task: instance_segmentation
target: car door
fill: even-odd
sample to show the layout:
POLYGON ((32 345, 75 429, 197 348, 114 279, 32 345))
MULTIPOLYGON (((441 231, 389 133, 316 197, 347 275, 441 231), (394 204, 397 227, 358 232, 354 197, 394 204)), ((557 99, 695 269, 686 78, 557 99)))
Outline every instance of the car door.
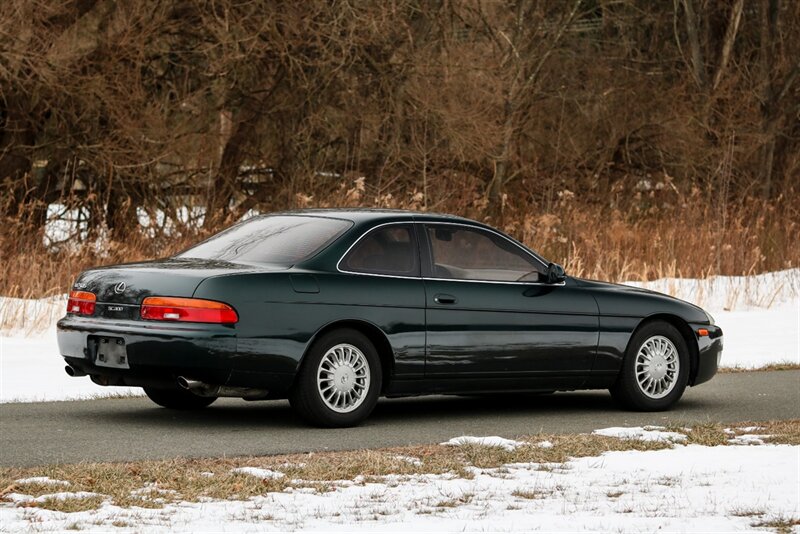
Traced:
POLYGON ((426 293, 426 378, 452 379, 457 382, 439 381, 443 389, 470 389, 458 380, 475 379, 474 388, 486 388, 485 379, 516 379, 517 387, 569 387, 579 385, 590 372, 596 355, 598 335, 598 310, 594 298, 580 290, 571 280, 551 285, 544 282, 545 264, 520 245, 503 235, 480 227, 463 224, 424 224, 421 232, 423 256, 423 276, 426 293))
POLYGON ((337 316, 366 321, 377 326, 387 337, 394 355, 392 372, 394 386, 403 381, 420 379, 424 377, 425 328, 424 289, 422 281, 416 227, 410 223, 386 223, 372 229, 354 243, 338 264, 339 271, 353 276, 331 281, 326 287, 329 312, 337 316))

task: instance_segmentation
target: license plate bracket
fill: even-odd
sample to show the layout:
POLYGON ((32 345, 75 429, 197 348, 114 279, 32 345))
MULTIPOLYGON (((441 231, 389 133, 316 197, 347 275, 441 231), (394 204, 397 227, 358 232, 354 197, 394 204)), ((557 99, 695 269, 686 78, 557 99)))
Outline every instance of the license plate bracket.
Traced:
POLYGON ((89 336, 87 341, 89 356, 90 360, 97 366, 121 369, 130 369, 129 365, 124 338, 101 336, 89 336))

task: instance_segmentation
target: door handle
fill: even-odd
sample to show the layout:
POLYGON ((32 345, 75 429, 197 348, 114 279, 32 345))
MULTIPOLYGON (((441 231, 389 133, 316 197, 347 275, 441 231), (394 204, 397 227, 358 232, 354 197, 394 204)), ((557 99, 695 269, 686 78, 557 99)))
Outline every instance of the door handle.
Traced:
POLYGON ((454 296, 446 294, 437 294, 434 298, 435 303, 446 305, 450 304, 454 304, 458 301, 454 296))

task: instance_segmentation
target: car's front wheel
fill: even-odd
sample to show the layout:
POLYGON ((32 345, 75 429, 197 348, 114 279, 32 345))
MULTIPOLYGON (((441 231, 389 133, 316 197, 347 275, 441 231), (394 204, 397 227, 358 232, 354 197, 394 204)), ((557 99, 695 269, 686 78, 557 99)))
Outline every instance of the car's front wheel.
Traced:
POLYGON ((165 408, 180 410, 193 410, 205 408, 215 401, 217 397, 202 397, 183 389, 177 387, 168 389, 145 387, 143 388, 147 396, 155 403, 165 408))
POLYGON ((683 337, 673 325, 663 321, 654 321, 643 326, 634 333, 627 349, 618 379, 610 391, 614 400, 625 408, 641 411, 660 411, 669 409, 680 399, 688 383, 689 367, 689 350, 683 337))
POLYGON ((289 399, 292 406, 302 418, 315 425, 326 427, 350 427, 360 423, 374 410, 381 388, 382 375, 379 356, 373 344, 360 332, 350 329, 341 329, 327 333, 315 342, 304 358, 295 383, 290 393, 289 399))

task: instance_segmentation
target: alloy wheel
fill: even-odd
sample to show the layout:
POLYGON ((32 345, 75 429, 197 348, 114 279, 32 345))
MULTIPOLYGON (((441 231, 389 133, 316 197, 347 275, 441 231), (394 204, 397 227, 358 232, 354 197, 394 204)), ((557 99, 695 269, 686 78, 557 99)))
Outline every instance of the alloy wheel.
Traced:
POLYGON ((637 352, 635 367, 636 380, 641 391, 649 398, 658 399, 665 397, 673 390, 676 384, 680 369, 680 364, 678 352, 673 342, 665 336, 657 335, 646 339, 637 352))
POLYGON ((339 413, 348 413, 353 411, 361 405, 365 399, 370 385, 370 370, 368 361, 363 352, 352 344, 343 343, 334 346, 327 350, 320 362, 317 372, 317 386, 322 400, 329 409, 339 413))

